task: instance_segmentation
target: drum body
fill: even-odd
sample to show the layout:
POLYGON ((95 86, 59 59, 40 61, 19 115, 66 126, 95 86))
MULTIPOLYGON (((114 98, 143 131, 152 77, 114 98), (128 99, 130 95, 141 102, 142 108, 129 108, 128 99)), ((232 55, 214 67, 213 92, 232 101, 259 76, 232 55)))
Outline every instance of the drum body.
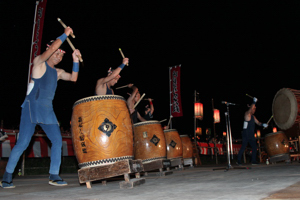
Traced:
POLYGON ((152 161, 161 159, 165 159, 167 158, 167 154, 165 138, 163 130, 161 125, 160 122, 154 120, 152 121, 147 121, 134 124, 134 155, 135 159, 141 159, 143 163, 151 162, 152 161))
POLYGON ((298 108, 300 104, 300 92, 296 90, 287 88, 283 88, 277 92, 273 100, 272 109, 273 117, 275 122, 277 126, 283 130, 286 130, 292 127, 296 122, 299 123, 300 121, 300 113, 298 108))
POLYGON ((99 95, 85 98, 77 101, 73 106, 73 110, 71 124, 72 137, 73 145, 77 160, 80 168, 98 166, 115 163, 114 162, 126 159, 133 159, 133 134, 131 118, 124 98, 116 95, 99 95))
POLYGON ((280 131, 276 132, 267 134, 265 137, 265 144, 266 150, 268 154, 270 157, 270 161, 273 162, 284 160, 288 160, 290 158, 289 153, 289 141, 287 137, 284 132, 280 131))
POLYGON ((169 159, 182 158, 183 156, 182 144, 180 136, 176 129, 167 129, 169 130, 164 130, 165 137, 166 141, 167 151, 167 159, 169 159))
POLYGON ((183 156, 184 160, 186 158, 192 158, 193 156, 193 146, 191 141, 189 137, 187 136, 189 135, 180 135, 181 141, 182 142, 183 156))

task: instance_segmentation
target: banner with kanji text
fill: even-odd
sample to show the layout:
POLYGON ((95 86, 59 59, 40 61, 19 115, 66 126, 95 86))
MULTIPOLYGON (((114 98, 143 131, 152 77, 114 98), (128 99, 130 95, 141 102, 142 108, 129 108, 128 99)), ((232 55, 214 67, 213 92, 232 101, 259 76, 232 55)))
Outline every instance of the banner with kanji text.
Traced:
POLYGON ((169 69, 170 77, 170 93, 171 113, 172 117, 178 117, 183 116, 182 109, 181 97, 180 84, 180 79, 181 65, 177 65, 179 66, 170 67, 169 69))

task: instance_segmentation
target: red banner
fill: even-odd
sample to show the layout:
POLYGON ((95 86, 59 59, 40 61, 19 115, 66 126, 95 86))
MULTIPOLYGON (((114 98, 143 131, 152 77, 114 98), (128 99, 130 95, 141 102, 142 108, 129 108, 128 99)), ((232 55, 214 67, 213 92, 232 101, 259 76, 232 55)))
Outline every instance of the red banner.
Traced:
POLYGON ((182 110, 181 98, 180 87, 180 71, 181 67, 180 65, 178 66, 170 67, 170 84, 171 102, 171 115, 174 117, 179 117, 183 115, 182 110))
POLYGON ((29 69, 29 75, 28 80, 30 80, 30 78, 29 78, 31 74, 33 60, 36 56, 40 55, 41 49, 42 33, 43 31, 44 19, 46 8, 46 6, 47 0, 41 0, 36 2, 37 5, 35 13, 35 18, 33 30, 32 42, 31 53, 29 69))

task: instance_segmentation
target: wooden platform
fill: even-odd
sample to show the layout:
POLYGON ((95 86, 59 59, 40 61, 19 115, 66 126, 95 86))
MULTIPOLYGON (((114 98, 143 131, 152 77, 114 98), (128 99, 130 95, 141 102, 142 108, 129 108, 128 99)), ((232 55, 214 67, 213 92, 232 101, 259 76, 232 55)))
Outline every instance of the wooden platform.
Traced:
POLYGON ((184 158, 183 161, 183 166, 190 166, 191 168, 195 167, 193 165, 193 158, 184 158))
MULTIPOLYGON (((150 162, 144 163, 143 164, 145 173, 145 177, 146 176, 150 175, 148 172, 156 170, 159 170, 159 172, 155 173, 155 175, 164 176, 172 174, 173 172, 169 170, 170 171, 164 171, 164 169, 166 169, 170 167, 171 166, 171 162, 172 161, 168 160, 158 159, 160 160, 155 160, 150 162)), ((152 175, 153 175, 153 173, 151 174, 152 175)))
POLYGON ((175 159, 170 159, 171 163, 171 167, 175 167, 175 169, 183 170, 183 159, 181 158, 173 158, 175 159))
MULTIPOLYGON (((139 173, 145 170, 144 169, 144 168, 141 160, 124 160, 122 161, 116 162, 112 164, 105 165, 92 167, 83 168, 78 170, 78 175, 80 184, 81 183, 86 183, 87 188, 91 188, 91 182, 94 181, 101 180, 105 179, 122 175, 124 175, 124 177, 125 181, 120 182, 120 188, 131 188, 141 184, 145 183, 145 179, 141 178, 139 173), (136 177, 136 179, 130 179, 129 173, 130 175, 131 173, 135 173, 136 177)), ((105 182, 102 183, 105 184, 105 182)))

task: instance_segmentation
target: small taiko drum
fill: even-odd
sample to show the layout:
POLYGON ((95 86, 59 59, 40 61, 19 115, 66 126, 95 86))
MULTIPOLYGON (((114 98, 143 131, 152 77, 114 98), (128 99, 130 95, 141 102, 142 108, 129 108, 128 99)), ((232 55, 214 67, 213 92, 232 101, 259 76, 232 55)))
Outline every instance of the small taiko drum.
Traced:
POLYGON ((300 109, 298 109, 300 105, 300 91, 288 88, 283 88, 277 92, 273 100, 272 108, 273 118, 277 126, 283 130, 286 130, 290 128, 295 124, 293 123, 299 123, 300 121, 300 109))
POLYGON ((193 156, 193 146, 191 140, 188 136, 189 135, 180 135, 181 141, 182 142, 183 156, 184 160, 186 158, 192 158, 193 156))
POLYGON ((165 140, 166 138, 167 152, 167 159, 171 159, 182 158, 183 156, 183 152, 181 139, 179 134, 176 129, 166 129, 168 130, 164 130, 165 140))
POLYGON ((73 109, 71 124, 72 137, 73 145, 77 160, 80 168, 98 166, 110 164, 126 159, 133 159, 133 134, 131 118, 124 98, 116 95, 101 95, 97 96, 94 96, 81 99, 75 102, 73 109))
POLYGON ((270 161, 273 162, 284 160, 288 160, 290 159, 289 148, 289 141, 287 137, 284 132, 280 131, 276 132, 267 134, 265 137, 265 147, 267 152, 270 157, 270 161))
POLYGON ((165 138, 163 130, 161 125, 159 121, 151 120, 153 121, 148 121, 136 123, 134 125, 134 155, 135 159, 141 159, 143 163, 147 163, 156 160, 162 159, 166 159, 167 158, 167 154, 165 138))

